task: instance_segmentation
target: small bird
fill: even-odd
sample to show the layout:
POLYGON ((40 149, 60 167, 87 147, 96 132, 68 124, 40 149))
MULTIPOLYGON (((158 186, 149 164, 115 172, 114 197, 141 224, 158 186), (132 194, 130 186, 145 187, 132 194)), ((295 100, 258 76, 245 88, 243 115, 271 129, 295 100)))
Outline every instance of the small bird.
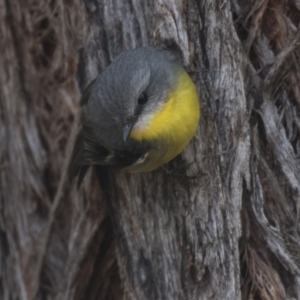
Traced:
POLYGON ((181 65, 178 58, 174 53, 165 49, 157 49, 150 47, 143 47, 121 53, 87 88, 84 93, 81 101, 82 109, 82 128, 76 141, 74 159, 77 172, 83 167, 93 165, 112 166, 130 172, 146 172, 151 171, 167 163, 181 152, 187 145, 194 135, 198 125, 200 114, 199 100, 196 88, 193 82, 181 65))

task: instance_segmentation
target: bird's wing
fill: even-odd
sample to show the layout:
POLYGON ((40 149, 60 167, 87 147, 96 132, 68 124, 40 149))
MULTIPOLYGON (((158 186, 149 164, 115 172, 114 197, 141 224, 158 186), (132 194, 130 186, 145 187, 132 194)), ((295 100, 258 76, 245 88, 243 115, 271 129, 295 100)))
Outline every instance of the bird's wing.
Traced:
POLYGON ((96 139, 89 137, 81 130, 78 134, 73 153, 72 162, 70 170, 70 174, 71 180, 78 176, 78 185, 79 187, 89 167, 93 165, 108 166, 112 166, 118 169, 122 169, 126 168, 131 165, 135 164, 139 164, 141 160, 144 160, 147 155, 148 148, 146 147, 140 148, 135 146, 135 152, 131 149, 120 151, 111 150, 104 147, 96 143, 96 139))

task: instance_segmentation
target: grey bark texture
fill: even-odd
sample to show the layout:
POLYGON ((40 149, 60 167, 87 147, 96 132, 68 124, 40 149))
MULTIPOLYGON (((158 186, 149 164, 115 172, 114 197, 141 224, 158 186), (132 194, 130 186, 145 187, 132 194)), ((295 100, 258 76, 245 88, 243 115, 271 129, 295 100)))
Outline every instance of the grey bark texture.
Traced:
POLYGON ((57 0, 49 1, 0 0, 0 291, 0 299, 8 300, 59 299, 91 300, 212 299, 230 300, 249 299, 300 299, 300 249, 299 226, 300 188, 300 108, 300 66, 300 3, 296 0, 233 1, 121 0, 57 0), (79 191, 67 176, 75 139, 80 123, 79 101, 82 90, 123 50, 148 45, 163 47, 169 39, 175 40, 183 51, 186 68, 198 86, 201 102, 201 121, 195 138, 183 153, 166 166, 150 173, 132 175, 109 171, 104 173, 90 168, 79 191))

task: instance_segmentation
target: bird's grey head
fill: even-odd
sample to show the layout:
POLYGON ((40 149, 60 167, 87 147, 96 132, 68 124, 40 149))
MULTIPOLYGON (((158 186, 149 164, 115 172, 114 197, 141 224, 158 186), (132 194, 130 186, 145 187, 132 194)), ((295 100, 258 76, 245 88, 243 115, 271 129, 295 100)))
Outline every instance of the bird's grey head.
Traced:
POLYGON ((115 145, 126 140, 133 126, 141 128, 146 125, 153 114, 160 109, 168 99, 172 90, 176 83, 176 74, 179 66, 169 59, 167 54, 163 51, 148 47, 126 51, 118 56, 92 83, 89 87, 86 93, 83 108, 83 112, 84 122, 92 128, 97 128, 98 132, 95 133, 104 145, 109 146, 109 139, 115 145))

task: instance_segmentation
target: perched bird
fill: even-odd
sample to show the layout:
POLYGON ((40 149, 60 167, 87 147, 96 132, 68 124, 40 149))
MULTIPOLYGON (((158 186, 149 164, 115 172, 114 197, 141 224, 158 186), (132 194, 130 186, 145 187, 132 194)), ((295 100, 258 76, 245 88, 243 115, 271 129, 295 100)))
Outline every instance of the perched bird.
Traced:
POLYGON ((81 167, 92 165, 112 166, 130 172, 145 172, 153 170, 168 162, 180 153, 187 145, 195 133, 199 121, 200 111, 198 95, 196 88, 189 75, 185 72, 176 55, 167 50, 143 47, 121 53, 85 90, 82 100, 82 129, 78 137, 75 147, 74 163, 77 173, 81 167))

